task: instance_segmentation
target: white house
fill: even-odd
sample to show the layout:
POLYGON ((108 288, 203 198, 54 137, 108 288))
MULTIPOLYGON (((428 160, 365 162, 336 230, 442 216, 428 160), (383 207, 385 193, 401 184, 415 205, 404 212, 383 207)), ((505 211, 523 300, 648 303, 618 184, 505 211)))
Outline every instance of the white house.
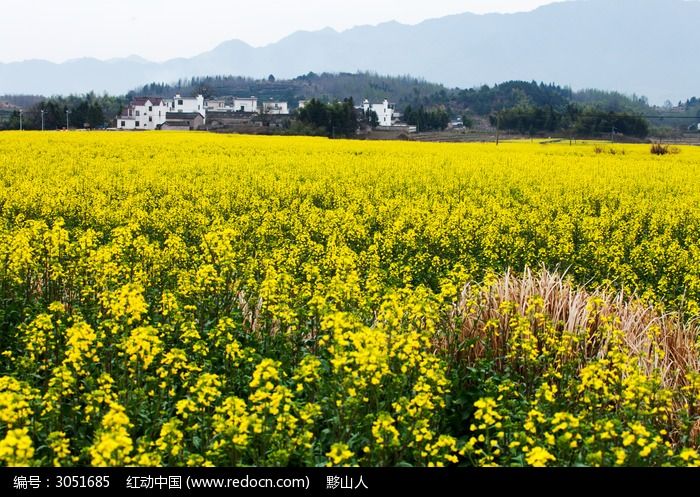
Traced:
POLYGON ((206 118, 206 111, 204 103, 204 99, 202 95, 198 95, 195 97, 184 97, 178 94, 171 101, 170 112, 176 112, 191 113, 195 112, 200 114, 206 118))
POLYGON ((374 111, 377 115, 380 126, 392 126, 393 122, 395 106, 389 103, 386 98, 381 104, 370 104, 369 100, 365 99, 363 102, 363 109, 366 115, 370 111, 374 111))
POLYGON ((289 113, 288 103, 286 102, 269 101, 263 103, 263 114, 274 115, 288 115, 289 113))
POLYGON ((233 110, 236 112, 252 113, 256 113, 258 109, 258 99, 254 96, 248 97, 250 98, 236 97, 233 100, 233 110))
POLYGON ((298 103, 298 109, 302 109, 306 107, 306 105, 310 102, 307 100, 299 100, 298 103))
POLYGON ((154 130, 165 122, 169 106, 168 102, 161 98, 138 97, 133 99, 129 105, 117 119, 117 128, 131 130, 137 129, 142 130, 154 130))
POLYGON ((207 112, 211 111, 220 112, 224 112, 233 110, 232 108, 226 105, 226 100, 222 99, 213 99, 209 100, 205 100, 204 107, 207 112))

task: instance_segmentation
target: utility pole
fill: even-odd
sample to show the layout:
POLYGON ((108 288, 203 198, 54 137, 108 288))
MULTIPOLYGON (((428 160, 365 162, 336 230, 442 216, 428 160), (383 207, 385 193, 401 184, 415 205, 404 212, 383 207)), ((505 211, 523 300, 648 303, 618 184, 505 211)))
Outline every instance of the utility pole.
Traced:
POLYGON ((41 128, 43 132, 45 128, 44 125, 44 118, 45 110, 43 109, 41 109, 41 128))
POLYGON ((66 131, 70 130, 69 129, 69 118, 70 110, 66 109, 66 131))
POLYGON ((21 108, 19 111, 19 117, 20 131, 23 131, 23 111, 21 108))
POLYGON ((611 143, 615 144, 614 143, 615 129, 615 128, 616 127, 612 126, 611 133, 611 143))

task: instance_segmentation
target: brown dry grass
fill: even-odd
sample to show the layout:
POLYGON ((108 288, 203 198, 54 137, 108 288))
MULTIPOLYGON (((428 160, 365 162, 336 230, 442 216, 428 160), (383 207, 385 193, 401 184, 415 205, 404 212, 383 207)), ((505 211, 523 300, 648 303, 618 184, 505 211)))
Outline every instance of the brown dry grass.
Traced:
MULTIPOLYGON (((581 341, 580 355, 586 361, 601 357, 607 349, 605 333, 596 333, 603 323, 615 319, 617 329, 622 330, 631 354, 639 358, 640 364, 647 373, 658 370, 666 387, 677 387, 683 384, 685 373, 700 371, 700 360, 695 345, 700 332, 700 324, 696 321, 684 321, 678 314, 658 312, 654 307, 641 303, 635 296, 601 290, 590 291, 574 284, 562 274, 545 271, 534 273, 527 269, 521 276, 509 272, 486 286, 467 285, 463 290, 460 301, 455 308, 452 322, 456 323, 453 331, 457 343, 474 343, 472 347, 465 349, 452 348, 456 360, 473 361, 484 355, 487 348, 503 357, 510 330, 510 321, 512 314, 503 310, 502 304, 514 303, 518 314, 528 316, 528 304, 537 296, 544 300, 542 312, 560 331, 588 334, 589 339, 581 341), (488 322, 498 323, 499 334, 486 332, 488 322), (590 305, 594 298, 598 304, 590 305), (603 337, 596 340, 590 337, 603 337)), ((450 345, 441 342, 441 348, 450 345)))

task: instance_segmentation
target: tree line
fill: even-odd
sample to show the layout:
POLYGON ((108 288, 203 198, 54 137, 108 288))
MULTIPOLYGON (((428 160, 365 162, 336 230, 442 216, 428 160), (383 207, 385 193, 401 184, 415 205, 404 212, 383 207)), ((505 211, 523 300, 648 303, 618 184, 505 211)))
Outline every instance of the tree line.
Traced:
POLYGON ((349 138, 355 136, 359 125, 359 121, 353 98, 346 98, 342 102, 328 103, 324 103, 316 99, 312 99, 302 108, 298 112, 298 120, 306 129, 308 133, 304 134, 314 134, 326 136, 333 138, 349 138))
POLYGON ((403 120, 408 124, 416 126, 418 132, 438 130, 442 130, 446 129, 450 121, 450 116, 447 110, 443 107, 439 107, 432 109, 427 109, 422 105, 417 108, 408 105, 404 110, 403 120))
POLYGON ((101 129, 109 126, 113 118, 120 113, 125 104, 125 98, 106 95, 99 96, 93 93, 85 95, 73 95, 65 97, 60 96, 43 99, 22 112, 21 117, 19 110, 14 110, 0 125, 0 129, 20 129, 20 119, 22 128, 28 130, 42 130, 42 110, 43 112, 43 127, 47 130, 64 129, 67 123, 70 128, 84 128, 101 129))
POLYGON ((521 134, 535 134, 544 132, 568 134, 574 136, 580 136, 593 137, 611 133, 615 133, 640 138, 646 138, 650 131, 648 121, 641 115, 626 111, 618 112, 606 111, 596 106, 582 106, 570 103, 560 109, 550 105, 540 106, 520 106, 495 112, 489 116, 490 124, 500 130, 516 131, 521 134))

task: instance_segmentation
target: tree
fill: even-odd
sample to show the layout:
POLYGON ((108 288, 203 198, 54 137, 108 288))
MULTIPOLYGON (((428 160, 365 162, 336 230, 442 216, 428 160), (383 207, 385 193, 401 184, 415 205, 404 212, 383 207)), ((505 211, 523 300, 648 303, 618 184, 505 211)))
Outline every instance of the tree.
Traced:
POLYGON ((319 100, 314 98, 309 101, 304 108, 299 110, 299 121, 317 128, 326 128, 329 122, 328 107, 319 100))
POLYGON ((88 122, 88 116, 89 106, 87 101, 81 101, 77 106, 73 108, 69 116, 71 125, 77 128, 83 128, 88 122))
POLYGON ((470 114, 465 112, 462 116, 462 122, 464 127, 470 129, 474 126, 474 121, 470 114))
POLYGON ((273 83, 276 81, 275 76, 272 74, 270 74, 267 79, 268 79, 268 82, 273 83))
POLYGON ((105 118, 104 113, 101 107, 97 103, 93 103, 89 108, 87 114, 87 121, 91 128, 100 128, 104 127, 105 123, 105 118))
POLYGON ((353 99, 349 98, 341 102, 330 104, 325 104, 316 99, 312 99, 304 108, 299 110, 299 121, 313 128, 325 131, 326 135, 331 138, 342 137, 350 137, 354 136, 359 126, 353 99))
POLYGON ((430 110, 426 110, 422 105, 417 109, 415 109, 409 105, 404 109, 404 119, 408 124, 416 126, 418 131, 421 132, 435 130, 442 130, 446 129, 449 123, 449 115, 444 108, 439 108, 430 110))
POLYGON ((211 98, 213 95, 209 86, 205 84, 200 84, 198 85, 197 85, 194 91, 192 96, 195 96, 202 95, 205 100, 211 98))
POLYGON ((372 128, 375 128, 379 126, 379 119, 377 113, 373 110, 369 109, 371 110, 368 110, 369 116, 369 122, 372 128))
POLYGON ((17 129, 17 131, 20 127, 20 114, 18 110, 14 110, 11 115, 7 123, 7 128, 5 129, 13 130, 17 129))

